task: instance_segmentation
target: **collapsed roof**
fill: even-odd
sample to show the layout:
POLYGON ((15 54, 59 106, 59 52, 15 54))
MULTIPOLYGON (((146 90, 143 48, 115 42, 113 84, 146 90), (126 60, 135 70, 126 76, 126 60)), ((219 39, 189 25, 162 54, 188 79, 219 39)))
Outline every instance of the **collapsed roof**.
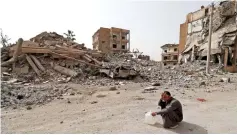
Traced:
MULTIPOLYGON (((211 41, 211 54, 214 54, 221 53, 221 48, 224 46, 232 46, 234 43, 237 36, 237 26, 236 5, 237 7, 236 1, 223 1, 218 3, 218 4, 214 6, 213 19, 213 23, 212 27, 213 31, 211 41)), ((197 51, 199 52, 200 56, 206 56, 207 54, 208 43, 209 29, 209 16, 203 14, 204 16, 197 20, 192 22, 188 23, 188 33, 185 48, 183 52, 183 54, 185 54, 191 51, 193 47, 194 46, 195 46, 199 49, 197 51)))

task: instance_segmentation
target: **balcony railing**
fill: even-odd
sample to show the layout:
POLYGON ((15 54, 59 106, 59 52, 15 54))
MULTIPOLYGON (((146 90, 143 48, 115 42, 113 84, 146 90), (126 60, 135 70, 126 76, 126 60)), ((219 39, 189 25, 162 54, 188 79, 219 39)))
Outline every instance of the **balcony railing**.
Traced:
POLYGON ((178 55, 178 52, 162 52, 162 55, 178 55))

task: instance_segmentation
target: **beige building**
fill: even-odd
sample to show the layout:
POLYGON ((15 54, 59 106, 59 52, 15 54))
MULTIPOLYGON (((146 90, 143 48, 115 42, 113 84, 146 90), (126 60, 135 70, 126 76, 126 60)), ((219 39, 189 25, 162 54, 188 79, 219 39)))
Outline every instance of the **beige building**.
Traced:
POLYGON ((162 46, 161 45, 162 51, 162 61, 164 65, 176 65, 178 62, 178 46, 180 45, 176 44, 166 44, 162 46))
POLYGON ((117 28, 113 27, 111 28, 107 28, 99 27, 101 28, 97 30, 92 37, 93 41, 93 50, 102 51, 100 52, 107 53, 112 53, 125 52, 129 52, 130 50, 130 31, 125 29, 117 28))

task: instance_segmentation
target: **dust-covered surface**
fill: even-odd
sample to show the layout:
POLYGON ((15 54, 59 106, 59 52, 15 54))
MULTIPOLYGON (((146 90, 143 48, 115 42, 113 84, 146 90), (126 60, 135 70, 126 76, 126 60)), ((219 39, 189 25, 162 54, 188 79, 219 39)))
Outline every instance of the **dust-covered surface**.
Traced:
MULTIPOLYGON (((16 108, 11 107, 5 108, 7 107, 2 108, 1 122, 2 126, 2 133, 237 133, 237 119, 236 115, 237 105, 237 98, 233 95, 237 95, 237 75, 228 73, 223 75, 215 75, 211 81, 205 81, 205 86, 202 82, 202 85, 193 87, 180 88, 175 85, 160 82, 160 86, 152 86, 156 89, 144 92, 144 88, 151 87, 152 83, 120 83, 112 88, 109 86, 93 86, 74 84, 65 84, 61 86, 70 88, 70 91, 49 103, 44 105, 31 105, 31 109, 26 106, 20 106, 16 108), (167 90, 171 92, 173 96, 182 102, 184 113, 184 120, 177 129, 169 130, 165 129, 164 130, 160 124, 154 126, 146 125, 144 122, 144 116, 146 111, 157 111, 157 103, 163 90, 167 90), (202 98, 206 100, 205 102, 198 101, 197 98, 202 98), (230 83, 224 79, 220 81, 221 78, 230 78, 230 83)), ((158 122, 162 124, 160 116, 158 117, 158 122)))

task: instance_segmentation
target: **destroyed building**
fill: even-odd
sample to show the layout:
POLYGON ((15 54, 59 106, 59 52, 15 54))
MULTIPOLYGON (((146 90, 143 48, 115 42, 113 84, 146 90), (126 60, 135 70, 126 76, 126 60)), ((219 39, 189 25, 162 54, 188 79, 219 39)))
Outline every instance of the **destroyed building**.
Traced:
POLYGON ((162 51, 162 63, 165 65, 176 65, 178 62, 178 46, 180 45, 176 44, 166 44, 162 46, 161 45, 162 51))
POLYGON ((100 51, 107 54, 110 53, 114 53, 129 52, 130 48, 130 31, 125 29, 117 28, 114 27, 110 28, 104 28, 102 27, 96 31, 92 38, 93 39, 92 44, 93 42, 93 50, 95 50, 100 51))
POLYGON ((49 33, 47 32, 43 32, 27 41, 28 40, 24 41, 20 38, 17 43, 12 45, 1 49, 2 52, 1 57, 1 62, 2 72, 8 72, 13 73, 12 75, 16 77, 24 80, 28 80, 29 82, 33 81, 38 78, 40 82, 47 80, 58 80, 66 77, 64 76, 74 77, 80 74, 85 74, 83 75, 89 74, 93 72, 95 68, 102 66, 100 61, 104 55, 100 53, 87 48, 83 44, 79 44, 64 37, 54 32, 49 33), (33 70, 33 72, 29 72, 33 70), (62 74, 58 74, 58 72, 62 74))
POLYGON ((138 58, 144 60, 150 60, 150 56, 148 55, 138 55, 138 58))
MULTIPOLYGON (((236 13, 237 7, 236 0, 234 1, 219 1, 214 4, 213 13, 212 35, 211 40, 211 61, 219 64, 224 65, 224 69, 231 72, 236 72, 237 70, 236 66, 237 52, 237 37, 236 39, 237 32, 236 13)), ((209 32, 209 28, 210 16, 211 12, 210 9, 210 5, 206 7, 202 6, 200 10, 193 12, 189 13, 186 17, 185 23, 181 24, 180 27, 179 53, 179 62, 184 62, 198 60, 207 60, 207 53, 209 32)))

